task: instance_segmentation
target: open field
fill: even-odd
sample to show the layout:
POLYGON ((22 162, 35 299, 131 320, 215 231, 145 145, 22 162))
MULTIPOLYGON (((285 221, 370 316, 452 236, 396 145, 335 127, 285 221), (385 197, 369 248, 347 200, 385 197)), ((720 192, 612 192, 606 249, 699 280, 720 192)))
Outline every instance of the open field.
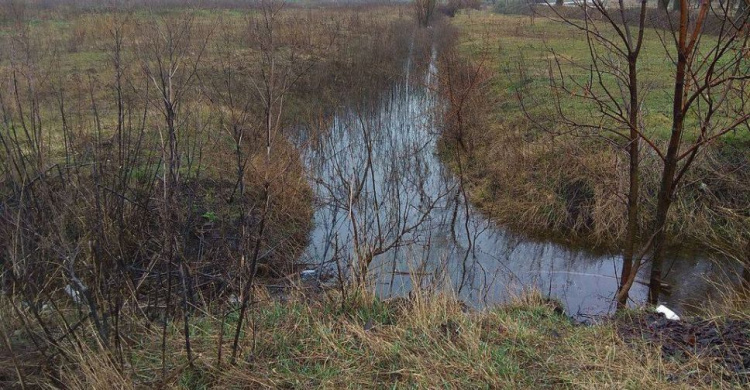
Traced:
MULTIPOLYGON (((585 95, 584 85, 592 77, 589 47, 584 33, 564 23, 538 15, 502 15, 484 11, 466 11, 452 20, 462 33, 458 50, 471 61, 472 69, 482 69, 487 78, 472 100, 473 122, 468 125, 462 142, 468 150, 466 163, 474 202, 500 222, 518 226, 523 230, 535 230, 548 237, 553 230, 563 241, 592 243, 615 248, 625 232, 625 198, 627 191, 627 162, 624 143, 608 132, 580 131, 562 125, 561 116, 582 123, 607 126, 608 121, 593 102, 550 89, 551 76, 559 86, 563 79, 575 94, 585 95), (576 191, 585 199, 582 213, 570 220, 568 192, 572 184, 580 188, 576 191), (573 81, 584 84, 576 88, 573 81)), ((735 254, 743 253, 749 230, 747 219, 749 209, 747 168, 750 161, 750 131, 741 125, 709 146, 699 155, 694 168, 681 186, 669 223, 675 242, 706 247, 716 246, 735 254), (705 184, 711 193, 700 190, 705 184)), ((647 27, 639 66, 640 86, 647 94, 643 103, 643 132, 663 148, 670 131, 672 82, 674 69, 662 42, 672 38, 661 30, 647 27)), ((642 154, 642 194, 655 194, 658 189, 659 158, 646 147, 642 154)), ((689 140, 697 137, 695 117, 687 117, 685 138, 689 140)), ((642 222, 647 224, 649 214, 655 205, 653 197, 646 196, 642 222)), ((604 75, 603 83, 618 92, 613 76, 604 75)), ((456 152, 453 144, 444 143, 446 153, 456 152)), ((716 121, 730 121, 730 117, 721 117, 716 121)), ((601 26, 604 35, 613 33, 601 26)))
MULTIPOLYGON (((485 60, 487 66, 497 73, 491 87, 494 95, 499 97, 504 121, 512 126, 522 122, 528 123, 526 115, 539 118, 542 125, 554 128, 556 102, 549 89, 550 72, 558 78, 563 74, 565 79, 585 83, 592 75, 589 46, 585 38, 585 33, 563 22, 549 11, 540 8, 541 15, 503 15, 477 11, 467 11, 454 21, 462 30, 462 50, 471 55, 478 61, 485 60), (516 93, 520 90, 524 92, 528 112, 524 113, 517 101, 516 93)), ((671 43, 671 34, 661 29, 647 28, 639 64, 640 85, 648 93, 642 104, 646 109, 643 120, 647 135, 663 140, 668 137, 671 124, 671 98, 673 91, 675 49, 671 43)), ((590 117, 598 115, 592 103, 572 96, 561 97, 563 112, 570 117, 590 117)), ((750 132, 739 129, 721 140, 725 143, 745 148, 750 144, 750 132)), ((612 39, 617 37, 613 29, 602 26, 602 32, 612 39)), ((606 83, 615 89, 614 76, 607 75, 606 83)), ((706 35, 704 44, 710 47, 712 36, 706 35)), ((697 133, 693 132, 687 136, 695 137, 697 133)), ((694 120, 688 126, 697 126, 694 120)), ((620 62, 620 66, 626 67, 627 63, 620 62)))

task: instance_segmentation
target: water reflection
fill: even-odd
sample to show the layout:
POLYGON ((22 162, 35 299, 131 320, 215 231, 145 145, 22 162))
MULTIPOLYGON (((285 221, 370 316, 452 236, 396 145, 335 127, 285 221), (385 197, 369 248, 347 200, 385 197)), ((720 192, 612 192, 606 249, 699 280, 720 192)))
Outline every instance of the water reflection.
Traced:
MULTIPOLYGON (((369 263, 368 276, 375 279, 377 292, 382 295, 404 294, 413 288, 449 284, 468 302, 478 306, 501 302, 525 288, 536 287, 544 293, 561 300, 570 313, 601 314, 615 309, 612 300, 617 288, 622 258, 616 255, 597 255, 579 250, 572 250, 551 242, 537 241, 515 235, 490 222, 467 203, 458 179, 443 166, 435 154, 439 135, 438 122, 442 107, 433 89, 437 74, 436 51, 433 46, 427 68, 419 75, 414 75, 411 53, 405 71, 404 83, 395 87, 389 94, 368 104, 359 104, 335 116, 327 128, 305 138, 304 157, 313 176, 311 180, 316 196, 315 226, 302 262, 355 276, 362 263, 369 263)), ((704 278, 713 273, 710 261, 701 258, 677 258, 667 280, 688 281, 676 285, 671 295, 663 298, 667 304, 680 310, 681 302, 703 298, 710 289, 704 278)), ((639 303, 645 300, 648 288, 637 282, 630 291, 631 299, 639 303)))

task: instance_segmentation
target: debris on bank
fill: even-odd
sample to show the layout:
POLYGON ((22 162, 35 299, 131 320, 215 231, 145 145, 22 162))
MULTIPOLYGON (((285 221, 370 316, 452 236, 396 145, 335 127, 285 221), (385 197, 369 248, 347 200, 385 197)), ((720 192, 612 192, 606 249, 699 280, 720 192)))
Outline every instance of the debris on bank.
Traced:
POLYGON ((666 358, 676 359, 680 361, 685 361, 692 356, 711 359, 719 363, 726 369, 725 376, 743 383, 750 383, 750 320, 727 319, 719 321, 710 319, 694 318, 684 318, 678 321, 669 318, 661 313, 649 313, 645 312, 622 317, 616 324, 619 335, 626 341, 644 340, 655 345, 660 345, 662 354, 666 358))
POLYGON ((657 307, 655 311, 664 315, 666 319, 677 321, 681 320, 680 319, 680 318, 675 312, 663 305, 661 305, 657 307))

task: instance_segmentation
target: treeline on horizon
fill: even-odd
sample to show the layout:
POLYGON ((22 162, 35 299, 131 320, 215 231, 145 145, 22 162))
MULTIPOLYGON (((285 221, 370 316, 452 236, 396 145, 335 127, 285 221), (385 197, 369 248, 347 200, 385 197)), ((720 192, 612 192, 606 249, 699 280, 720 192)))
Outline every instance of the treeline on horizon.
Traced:
MULTIPOLYGON (((100 9, 141 7, 146 8, 189 8, 193 7, 204 8, 257 8, 263 0, 103 0, 2 0, 0 4, 12 5, 14 3, 37 9, 52 9, 62 7, 67 7, 77 9, 100 9)), ((366 5, 388 5, 401 3, 406 4, 411 2, 407 0, 286 0, 287 6, 304 5, 316 5, 327 6, 361 4, 366 5)))

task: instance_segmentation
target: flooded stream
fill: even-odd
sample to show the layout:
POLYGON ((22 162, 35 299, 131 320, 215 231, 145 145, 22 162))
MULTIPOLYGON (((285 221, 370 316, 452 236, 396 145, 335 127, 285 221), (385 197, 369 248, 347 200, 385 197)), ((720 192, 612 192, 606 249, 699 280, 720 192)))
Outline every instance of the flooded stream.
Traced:
MULTIPOLYGON (((621 255, 603 255, 519 236, 490 221, 468 203, 458 178, 444 166, 436 154, 440 131, 441 103, 436 93, 437 53, 433 46, 428 66, 415 67, 410 55, 405 68, 403 80, 386 95, 369 104, 360 104, 336 115, 327 130, 314 139, 300 140, 316 197, 315 227, 310 237, 310 244, 300 260, 319 274, 357 273, 359 262, 373 261, 368 268, 368 276, 381 296, 406 294, 415 287, 451 286, 460 298, 478 307, 502 302, 526 289, 537 288, 544 294, 560 300, 571 315, 600 314, 612 311, 621 263, 621 255)), ((664 262, 670 268, 665 281, 673 286, 669 295, 664 295, 661 300, 679 313, 687 310, 687 305, 704 299, 712 289, 708 280, 721 272, 711 260, 692 254, 674 254, 664 262)), ((647 286, 636 282, 631 291, 631 300, 639 304, 646 300, 647 286)), ((639 280, 647 280, 647 270, 643 269, 639 280)))

